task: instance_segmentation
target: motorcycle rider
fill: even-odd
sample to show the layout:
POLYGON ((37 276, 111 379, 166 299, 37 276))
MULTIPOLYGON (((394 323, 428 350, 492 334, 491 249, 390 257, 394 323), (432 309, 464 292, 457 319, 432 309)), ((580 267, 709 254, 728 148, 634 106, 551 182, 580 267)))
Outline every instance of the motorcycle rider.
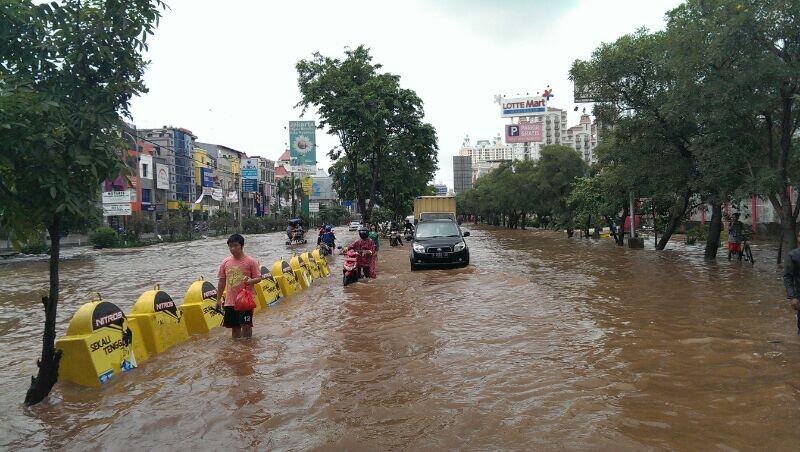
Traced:
POLYGON ((318 244, 322 244, 326 245, 330 250, 335 249, 335 242, 336 238, 334 234, 330 225, 326 225, 324 228, 324 233, 320 236, 318 244))
POLYGON ((413 225, 407 217, 404 221, 404 232, 409 236, 413 236, 414 231, 414 227, 413 225))
POLYGON ((372 263, 374 255, 376 251, 375 244, 369 237, 369 230, 365 227, 362 226, 358 231, 359 239, 354 242, 344 249, 343 253, 349 250, 357 251, 359 253, 358 264, 359 271, 366 277, 371 278, 375 278, 376 276, 372 263))
POLYGON ((397 232, 397 240, 400 246, 403 246, 402 237, 399 226, 396 221, 392 220, 389 227, 390 234, 390 236, 392 232, 397 232))

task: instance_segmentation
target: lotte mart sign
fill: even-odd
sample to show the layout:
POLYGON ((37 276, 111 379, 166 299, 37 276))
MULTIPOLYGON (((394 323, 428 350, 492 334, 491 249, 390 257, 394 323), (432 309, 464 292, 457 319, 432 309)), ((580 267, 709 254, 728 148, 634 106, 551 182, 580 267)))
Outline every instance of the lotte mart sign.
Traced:
POLYGON ((545 113, 547 109, 547 98, 539 96, 533 97, 509 98, 503 98, 499 99, 501 107, 501 117, 534 116, 545 113))

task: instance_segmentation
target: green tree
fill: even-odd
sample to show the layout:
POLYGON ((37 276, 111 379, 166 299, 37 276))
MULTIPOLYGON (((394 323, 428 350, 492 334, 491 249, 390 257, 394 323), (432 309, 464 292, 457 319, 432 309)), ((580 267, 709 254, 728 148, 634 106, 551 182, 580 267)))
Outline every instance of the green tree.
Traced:
POLYGON ((43 400, 57 380, 60 354, 55 348, 55 324, 59 290, 60 237, 64 223, 82 220, 98 198, 100 185, 105 179, 115 177, 125 170, 118 150, 123 149, 121 116, 129 116, 130 98, 146 90, 142 80, 145 63, 142 57, 147 36, 153 33, 162 3, 157 0, 118 1, 88 0, 65 0, 59 3, 36 4, 28 0, 10 0, 0 6, 0 141, 4 144, 0 157, 0 222, 17 237, 22 237, 42 227, 47 228, 51 238, 50 276, 49 293, 43 300, 45 315, 42 353, 38 363, 39 369, 25 397, 25 403, 31 405, 43 400))
POLYGON ((568 201, 574 184, 578 178, 585 176, 588 170, 587 165, 581 157, 579 152, 567 146, 557 145, 547 145, 542 147, 539 160, 536 167, 537 194, 540 205, 540 210, 549 212, 558 218, 570 237, 574 234, 574 210, 568 201))
POLYGON ((570 77, 579 88, 592 93, 598 101, 594 109, 599 121, 607 127, 604 139, 613 138, 615 145, 607 157, 606 164, 618 167, 625 165, 624 171, 630 182, 628 192, 638 197, 655 197, 669 201, 669 222, 656 248, 662 250, 690 210, 690 203, 697 190, 699 176, 693 150, 694 140, 699 132, 696 117, 692 115, 693 105, 686 102, 692 97, 679 95, 682 86, 678 80, 678 74, 673 61, 666 57, 673 50, 671 41, 664 32, 651 33, 642 28, 635 33, 623 36, 614 42, 603 44, 596 49, 588 61, 575 60, 570 71, 570 77), (639 181, 649 181, 646 192, 639 181), (653 168, 659 168, 658 175, 652 174, 653 168))
POLYGON ((354 49, 346 49, 344 59, 326 57, 316 52, 310 60, 302 60, 297 63, 298 81, 302 98, 298 105, 303 107, 304 112, 310 107, 314 107, 322 119, 319 125, 339 139, 340 145, 327 153, 334 162, 344 157, 344 163, 331 175, 335 178, 346 175, 338 184, 339 188, 351 186, 364 218, 369 219, 372 209, 385 193, 391 179, 386 177, 389 172, 397 170, 396 162, 402 156, 406 156, 405 162, 426 162, 416 168, 419 178, 429 181, 435 171, 437 146, 434 127, 423 122, 423 103, 414 91, 400 87, 400 76, 380 71, 382 65, 373 63, 368 49, 362 45, 354 49), (365 169, 369 177, 362 177, 365 169))
POLYGON ((800 2, 768 2, 753 0, 690 0, 668 13, 668 26, 674 34, 686 61, 684 78, 699 81, 693 95, 702 100, 701 119, 718 134, 716 138, 729 153, 724 156, 734 158, 733 164, 722 165, 723 170, 734 166, 742 170, 740 191, 757 191, 768 197, 780 217, 782 229, 783 259, 797 244, 797 217, 800 212, 800 203, 792 201, 791 193, 797 185, 800 168, 796 140, 800 117, 797 106, 800 99, 800 44, 800 2))

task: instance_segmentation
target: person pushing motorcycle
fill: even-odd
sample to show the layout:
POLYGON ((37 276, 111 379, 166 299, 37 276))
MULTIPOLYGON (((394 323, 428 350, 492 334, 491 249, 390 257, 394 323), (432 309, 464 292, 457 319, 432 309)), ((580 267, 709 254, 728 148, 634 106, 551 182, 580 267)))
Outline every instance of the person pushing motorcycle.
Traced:
POLYGON ((366 277, 371 278, 375 278, 376 276, 372 262, 376 250, 375 243, 369 237, 369 230, 362 226, 358 231, 359 239, 355 241, 344 249, 343 253, 350 249, 359 253, 358 263, 359 271, 366 277))

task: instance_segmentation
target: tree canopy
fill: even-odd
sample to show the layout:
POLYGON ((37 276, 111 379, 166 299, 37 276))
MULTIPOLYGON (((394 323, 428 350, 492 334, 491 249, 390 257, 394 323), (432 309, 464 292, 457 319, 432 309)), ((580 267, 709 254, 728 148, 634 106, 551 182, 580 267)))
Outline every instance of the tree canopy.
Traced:
POLYGON ((368 219, 374 206, 380 204, 402 209, 417 195, 422 193, 436 170, 438 148, 435 129, 424 121, 423 103, 413 90, 401 88, 399 76, 381 70, 382 66, 373 62, 368 48, 362 45, 354 49, 345 49, 345 59, 326 57, 316 52, 311 59, 297 62, 298 81, 302 98, 298 104, 304 111, 313 106, 321 118, 320 126, 339 139, 339 145, 327 153, 334 162, 330 172, 337 190, 342 196, 355 198, 360 209, 368 219))

